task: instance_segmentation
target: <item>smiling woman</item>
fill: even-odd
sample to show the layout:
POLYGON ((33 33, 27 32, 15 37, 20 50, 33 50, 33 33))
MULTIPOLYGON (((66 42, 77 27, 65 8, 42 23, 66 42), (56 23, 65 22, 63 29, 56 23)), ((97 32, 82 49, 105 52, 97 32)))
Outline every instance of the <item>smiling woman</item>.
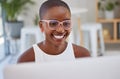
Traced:
POLYGON ((64 1, 60 0, 46 0, 41 6, 39 12, 40 19, 39 24, 40 29, 43 33, 45 36, 45 40, 37 44, 34 44, 31 48, 24 52, 18 60, 18 63, 23 62, 31 62, 33 61, 38 63, 41 62, 61 61, 72 60, 76 60, 74 59, 82 57, 86 57, 90 56, 90 54, 87 49, 83 48, 85 47, 78 46, 74 44, 73 45, 70 41, 66 41, 67 38, 71 32, 71 30, 73 26, 71 26, 71 12, 69 7, 64 1))

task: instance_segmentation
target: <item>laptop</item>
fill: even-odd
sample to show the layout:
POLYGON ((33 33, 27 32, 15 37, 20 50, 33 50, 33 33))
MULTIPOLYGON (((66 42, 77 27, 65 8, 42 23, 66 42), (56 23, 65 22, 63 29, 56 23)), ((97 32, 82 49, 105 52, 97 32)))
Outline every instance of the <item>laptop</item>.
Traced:
POLYGON ((105 56, 107 57, 102 56, 104 57, 88 58, 81 58, 77 59, 74 61, 64 61, 54 62, 50 62, 32 63, 34 62, 28 63, 23 63, 19 64, 9 65, 4 68, 4 79, 120 79, 120 56, 105 56))

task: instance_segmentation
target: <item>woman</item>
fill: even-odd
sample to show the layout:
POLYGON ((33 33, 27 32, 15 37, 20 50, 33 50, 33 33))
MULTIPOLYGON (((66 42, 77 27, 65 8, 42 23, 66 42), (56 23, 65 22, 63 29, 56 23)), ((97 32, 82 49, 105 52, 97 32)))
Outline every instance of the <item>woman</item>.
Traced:
POLYGON ((75 60, 75 58, 86 57, 90 56, 90 53, 84 48, 71 43, 72 42, 67 42, 66 40, 70 33, 72 28, 74 28, 71 25, 71 13, 69 7, 66 3, 61 0, 47 0, 49 1, 45 1, 41 6, 39 12, 40 17, 39 26, 41 30, 44 34, 45 36, 45 40, 37 44, 33 45, 33 47, 29 49, 21 55, 18 61, 18 63, 23 62, 31 62, 36 61, 34 62, 55 61, 60 61, 71 60, 75 60))

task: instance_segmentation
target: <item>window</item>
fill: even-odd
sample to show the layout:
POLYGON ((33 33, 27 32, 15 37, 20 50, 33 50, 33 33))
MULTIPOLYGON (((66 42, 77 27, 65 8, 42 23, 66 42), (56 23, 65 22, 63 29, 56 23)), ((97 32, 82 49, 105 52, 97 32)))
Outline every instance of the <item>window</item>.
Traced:
POLYGON ((0 7, 0 36, 1 38, 3 34, 3 30, 2 21, 2 17, 1 12, 2 14, 1 9, 1 4, 0 7))

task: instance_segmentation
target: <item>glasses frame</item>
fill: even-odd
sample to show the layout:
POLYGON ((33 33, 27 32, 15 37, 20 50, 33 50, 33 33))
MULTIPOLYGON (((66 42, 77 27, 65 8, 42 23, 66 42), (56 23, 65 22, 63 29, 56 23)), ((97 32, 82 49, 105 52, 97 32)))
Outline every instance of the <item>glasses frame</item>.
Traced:
POLYGON ((62 26, 65 30, 68 30, 72 28, 71 25, 71 20, 64 20, 60 22, 61 21, 55 20, 41 20, 41 22, 46 22, 51 30, 55 30, 59 27, 60 27, 61 24, 62 26), (49 25, 50 21, 54 21, 58 22, 58 25, 54 28, 50 27, 50 23, 49 25), (70 27, 69 28, 65 28, 63 24, 65 22, 68 21, 70 22, 70 27))

